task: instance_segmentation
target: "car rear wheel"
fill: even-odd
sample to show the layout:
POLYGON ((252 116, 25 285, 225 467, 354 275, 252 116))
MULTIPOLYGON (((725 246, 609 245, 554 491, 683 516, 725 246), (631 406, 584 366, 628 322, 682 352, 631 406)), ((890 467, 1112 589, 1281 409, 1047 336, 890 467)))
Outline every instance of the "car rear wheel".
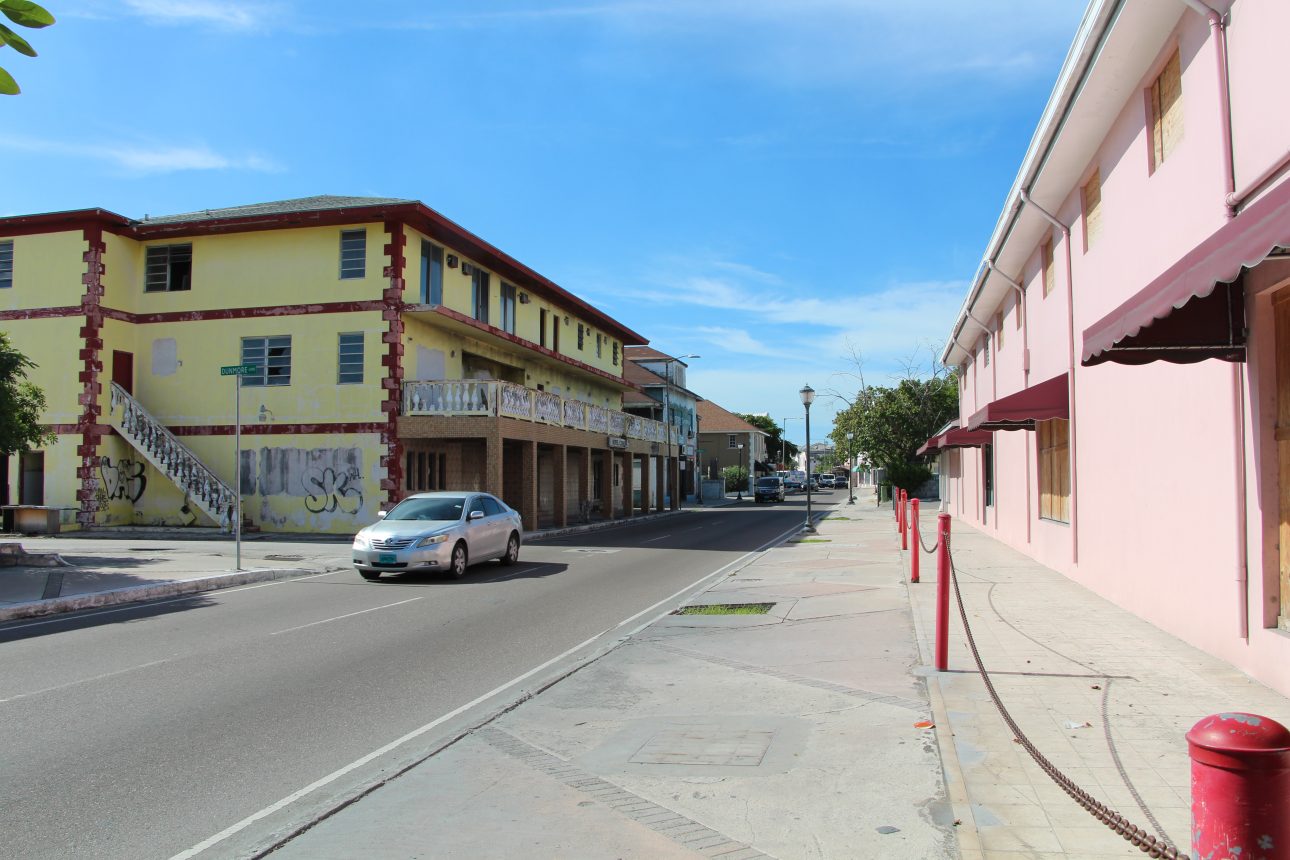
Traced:
POLYGON ((381 575, 379 572, 371 571, 365 571, 359 570, 360 574, 366 581, 376 581, 380 579, 381 575))
POLYGON ((520 545, 520 541, 519 537, 515 532, 509 536, 506 552, 499 560, 502 565, 514 565, 518 560, 520 545))
POLYGON ((468 564, 467 551, 464 543, 458 542, 454 548, 451 556, 450 567, 450 574, 455 578, 460 578, 464 576, 466 572, 468 564))

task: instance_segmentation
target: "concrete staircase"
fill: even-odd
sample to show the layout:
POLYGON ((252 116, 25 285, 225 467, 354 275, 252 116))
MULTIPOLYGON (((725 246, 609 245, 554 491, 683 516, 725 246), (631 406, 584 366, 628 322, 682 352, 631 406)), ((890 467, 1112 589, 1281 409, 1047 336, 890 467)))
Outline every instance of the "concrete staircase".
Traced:
POLYGON ((152 466, 166 476, 183 491, 188 502, 226 530, 232 528, 236 499, 235 490, 223 481, 119 385, 112 382, 110 392, 110 420, 112 425, 139 453, 152 466))

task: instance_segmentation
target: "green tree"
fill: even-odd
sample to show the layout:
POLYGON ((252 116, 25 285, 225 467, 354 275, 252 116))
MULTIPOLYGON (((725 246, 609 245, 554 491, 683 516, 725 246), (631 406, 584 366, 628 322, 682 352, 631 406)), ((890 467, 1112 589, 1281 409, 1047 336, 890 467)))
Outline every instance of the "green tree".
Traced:
POLYGON ((730 466, 724 468, 721 473, 725 483, 725 491, 732 492, 743 489, 747 487, 748 475, 747 469, 737 466, 730 466))
POLYGON ((917 449, 936 431, 958 414, 958 388, 956 375, 941 368, 935 368, 930 378, 906 377, 892 387, 871 386, 860 389, 850 408, 838 414, 831 437, 845 448, 848 434, 852 434, 854 448, 868 463, 886 470, 888 479, 898 487, 913 491, 931 475, 922 457, 917 456, 917 449))
POLYGON ((739 417, 761 430, 768 433, 766 448, 768 458, 777 461, 790 460, 798 455, 800 448, 782 437, 783 430, 769 416, 753 414, 740 414, 739 417), (783 448, 783 455, 781 458, 781 444, 783 448))
MULTIPOLYGON (((33 29, 39 29, 55 24, 55 19, 47 10, 30 0, 0 0, 0 13, 17 25, 33 29)), ((34 58, 38 54, 25 39, 6 25, 0 23, 0 47, 9 46, 20 53, 34 58)), ((15 79, 4 68, 0 66, 0 95, 16 95, 21 91, 15 79)))
POLYGON ((39 388, 27 380, 27 370, 35 367, 34 363, 12 346, 5 332, 0 332, 0 457, 8 457, 14 454, 52 443, 56 436, 39 422, 46 403, 44 395, 39 388))

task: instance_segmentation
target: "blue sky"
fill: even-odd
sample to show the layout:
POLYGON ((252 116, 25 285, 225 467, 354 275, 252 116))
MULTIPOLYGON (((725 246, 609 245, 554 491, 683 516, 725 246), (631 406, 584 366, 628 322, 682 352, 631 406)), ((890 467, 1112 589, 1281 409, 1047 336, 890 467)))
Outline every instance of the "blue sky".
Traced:
MULTIPOLYGON (((925 366, 939 352, 1084 9, 1078 0, 600 0, 338 3, 327 0, 47 0, 59 24, 28 35, 41 56, 33 60, 5 50, 1 62, 23 85, 24 95, 0 100, 0 154, 7 164, 0 214, 18 214, 100 206, 134 218, 319 194, 418 198, 644 334, 658 350, 703 355, 690 362, 690 387, 733 411, 800 416, 799 387, 853 392, 856 353, 868 383, 881 383, 915 357, 925 366)), ((838 402, 821 396, 812 412, 812 438, 823 438, 838 402)), ((788 436, 802 442, 803 422, 791 421, 788 436)))

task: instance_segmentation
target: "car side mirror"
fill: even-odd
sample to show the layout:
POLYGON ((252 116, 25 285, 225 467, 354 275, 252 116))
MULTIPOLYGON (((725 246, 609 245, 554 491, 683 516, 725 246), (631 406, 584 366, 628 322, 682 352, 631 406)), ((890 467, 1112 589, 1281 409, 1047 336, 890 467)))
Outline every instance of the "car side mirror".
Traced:
POLYGON ((376 515, 378 519, 382 519, 386 517, 388 511, 382 510, 378 510, 376 515))
POLYGON ((468 520, 473 520, 482 519, 486 514, 482 511, 476 510, 470 512, 468 516, 468 520))

